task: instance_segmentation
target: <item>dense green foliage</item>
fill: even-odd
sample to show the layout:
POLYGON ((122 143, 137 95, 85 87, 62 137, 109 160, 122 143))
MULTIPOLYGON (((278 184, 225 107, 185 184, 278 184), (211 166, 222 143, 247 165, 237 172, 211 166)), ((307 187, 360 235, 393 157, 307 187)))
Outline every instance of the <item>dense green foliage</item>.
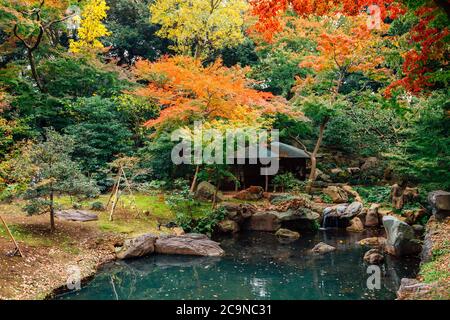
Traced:
MULTIPOLYGON (((389 22, 385 33, 375 33, 371 43, 350 33, 351 18, 342 17, 332 23, 322 23, 320 18, 312 17, 307 24, 292 12, 287 13, 285 27, 271 42, 251 32, 242 34, 244 40, 235 46, 228 45, 209 51, 200 63, 206 67, 218 59, 227 67, 249 67, 242 70, 254 88, 272 93, 293 111, 302 113, 304 117, 281 113, 263 115, 270 125, 280 130, 281 140, 312 152, 321 133, 324 138, 317 153, 337 150, 361 165, 367 157, 378 157, 392 172, 390 181, 382 181, 383 176, 364 173, 352 180, 346 175, 332 177, 342 182, 383 184, 401 181, 423 185, 425 190, 450 188, 450 130, 448 76, 444 47, 435 48, 434 56, 422 63, 431 71, 426 74, 434 81, 422 91, 410 93, 396 87, 391 96, 385 94, 389 84, 404 74, 405 53, 412 48, 411 40, 419 23, 420 18, 413 10, 424 5, 425 1, 406 1, 409 11, 404 15, 389 22), (338 36, 345 59, 330 55, 330 49, 324 41, 326 32, 338 36), (345 39, 362 42, 359 47, 344 51, 345 39), (378 50, 369 54, 363 50, 372 44, 378 50), (355 49, 364 59, 355 56, 355 49)), ((170 140, 170 131, 185 123, 172 121, 158 128, 143 127, 146 121, 157 118, 169 105, 157 97, 138 94, 136 90, 147 86, 154 76, 159 77, 157 83, 164 91, 165 74, 137 77, 134 69, 139 58, 154 61, 163 56, 175 54, 169 49, 174 43, 157 35, 162 26, 153 24, 149 7, 154 1, 110 0, 104 23, 109 33, 99 39, 105 48, 94 52, 69 53, 69 40, 75 38, 60 19, 65 13, 61 8, 46 4, 42 9, 42 20, 52 23, 30 55, 24 42, 13 33, 12 26, 17 23, 20 35, 30 44, 38 40, 39 30, 35 15, 28 15, 19 7, 1 2, 0 11, 0 153, 0 191, 4 200, 29 187, 28 183, 14 177, 12 163, 22 158, 22 146, 34 143, 40 147, 47 128, 52 128, 63 137, 67 150, 60 150, 66 166, 93 179, 103 193, 112 187, 110 163, 119 157, 130 156, 139 158, 137 168, 144 172, 133 178, 140 189, 175 189, 177 177, 191 182, 196 168, 188 165, 176 166, 169 160, 175 142, 170 140)), ((197 179, 217 183, 237 181, 225 166, 202 166, 197 179)), ((290 189, 299 184, 291 175, 282 173, 273 180, 279 188, 290 189)), ((188 227, 192 230, 211 230, 217 217, 212 212, 208 223, 199 221, 188 227)), ((442 28, 447 26, 448 20, 443 11, 436 14, 430 25, 442 28)), ((385 201, 385 190, 381 189, 367 196, 370 200, 385 201)), ((336 166, 319 157, 318 167, 327 173, 336 166)), ((197 206, 187 195, 182 195, 184 206, 197 206)), ((193 112, 191 119, 200 118, 193 112)), ((39 9, 37 1, 32 8, 39 9)), ((258 125, 261 119, 253 119, 258 125)), ((189 221, 180 223, 190 225, 189 221)))

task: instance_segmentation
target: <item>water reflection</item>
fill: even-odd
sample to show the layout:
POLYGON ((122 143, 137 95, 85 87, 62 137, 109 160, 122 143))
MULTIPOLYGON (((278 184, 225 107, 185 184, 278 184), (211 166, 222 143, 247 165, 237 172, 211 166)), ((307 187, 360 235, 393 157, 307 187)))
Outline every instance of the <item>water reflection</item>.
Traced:
POLYGON ((58 299, 251 299, 393 299, 401 278, 416 276, 418 260, 399 260, 388 257, 382 268, 382 289, 373 291, 366 288, 367 265, 361 260, 365 250, 356 243, 359 239, 378 234, 351 234, 336 230, 325 230, 312 235, 305 234, 297 241, 287 244, 280 244, 272 234, 255 232, 217 239, 226 252, 226 256, 221 258, 193 257, 156 255, 147 258, 111 264, 105 268, 86 286, 79 292, 62 295, 58 299), (337 247, 337 251, 323 256, 311 254, 309 250, 320 240, 337 247))

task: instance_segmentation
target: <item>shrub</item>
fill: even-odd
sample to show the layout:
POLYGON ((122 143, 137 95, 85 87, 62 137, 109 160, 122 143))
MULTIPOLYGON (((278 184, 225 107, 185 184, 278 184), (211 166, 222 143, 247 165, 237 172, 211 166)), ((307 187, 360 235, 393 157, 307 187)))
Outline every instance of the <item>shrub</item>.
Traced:
POLYGON ((98 201, 91 203, 91 210, 97 211, 101 211, 105 210, 105 208, 102 202, 98 201))
POLYGON ((283 193, 285 191, 291 190, 302 185, 301 181, 295 178, 294 174, 290 172, 285 172, 287 173, 280 174, 275 176, 273 180, 273 185, 274 183, 275 187, 280 187, 283 193))

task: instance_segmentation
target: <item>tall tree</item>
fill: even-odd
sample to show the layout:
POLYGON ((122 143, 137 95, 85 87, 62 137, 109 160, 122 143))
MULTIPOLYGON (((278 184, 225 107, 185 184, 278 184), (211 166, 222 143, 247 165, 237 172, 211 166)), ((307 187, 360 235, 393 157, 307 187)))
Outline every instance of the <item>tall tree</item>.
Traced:
POLYGON ((24 196, 29 202, 25 209, 30 214, 34 214, 49 213, 50 217, 51 232, 55 230, 55 196, 62 194, 94 196, 98 194, 98 190, 94 183, 81 174, 76 163, 72 161, 70 155, 73 149, 73 140, 67 137, 61 135, 51 130, 46 130, 46 141, 33 145, 29 145, 25 147, 21 156, 17 161, 14 167, 15 171, 13 175, 19 180, 21 180, 28 183, 24 196))
POLYGON ((107 17, 107 13, 108 7, 105 0, 89 0, 83 8, 81 17, 80 26, 77 32, 78 40, 70 39, 70 51, 75 53, 79 52, 86 53, 104 48, 102 42, 100 42, 99 38, 106 36, 110 34, 105 25, 102 21, 107 17))
POLYGON ((244 41, 244 36, 243 32, 244 20, 243 14, 247 7, 246 1, 242 0, 194 0, 190 1, 178 0, 157 0, 150 6, 151 16, 151 22, 161 25, 161 29, 157 33, 157 34, 170 40, 175 43, 174 49, 180 53, 186 55, 191 55, 197 58, 206 58, 211 51, 223 48, 236 46, 244 41))
POLYGON ((145 125, 154 126, 177 120, 185 120, 191 117, 200 120, 211 120, 217 118, 238 120, 254 122, 258 114, 281 111, 290 112, 283 99, 275 98, 271 93, 261 92, 251 88, 251 82, 245 76, 246 70, 238 67, 228 68, 222 65, 220 60, 208 66, 203 66, 200 60, 196 60, 190 57, 178 56, 174 57, 167 57, 153 63, 146 61, 137 61, 134 73, 141 79, 149 82, 145 88, 138 89, 135 94, 152 98, 163 107, 158 118, 148 121, 145 125))

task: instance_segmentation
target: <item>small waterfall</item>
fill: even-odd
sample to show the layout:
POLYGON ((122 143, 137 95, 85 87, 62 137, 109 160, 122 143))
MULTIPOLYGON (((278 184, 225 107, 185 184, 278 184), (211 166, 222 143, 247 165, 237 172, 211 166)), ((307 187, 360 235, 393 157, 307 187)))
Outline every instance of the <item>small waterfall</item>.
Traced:
POLYGON ((324 212, 323 215, 322 228, 321 226, 320 230, 326 230, 327 228, 327 222, 328 212, 324 212))

